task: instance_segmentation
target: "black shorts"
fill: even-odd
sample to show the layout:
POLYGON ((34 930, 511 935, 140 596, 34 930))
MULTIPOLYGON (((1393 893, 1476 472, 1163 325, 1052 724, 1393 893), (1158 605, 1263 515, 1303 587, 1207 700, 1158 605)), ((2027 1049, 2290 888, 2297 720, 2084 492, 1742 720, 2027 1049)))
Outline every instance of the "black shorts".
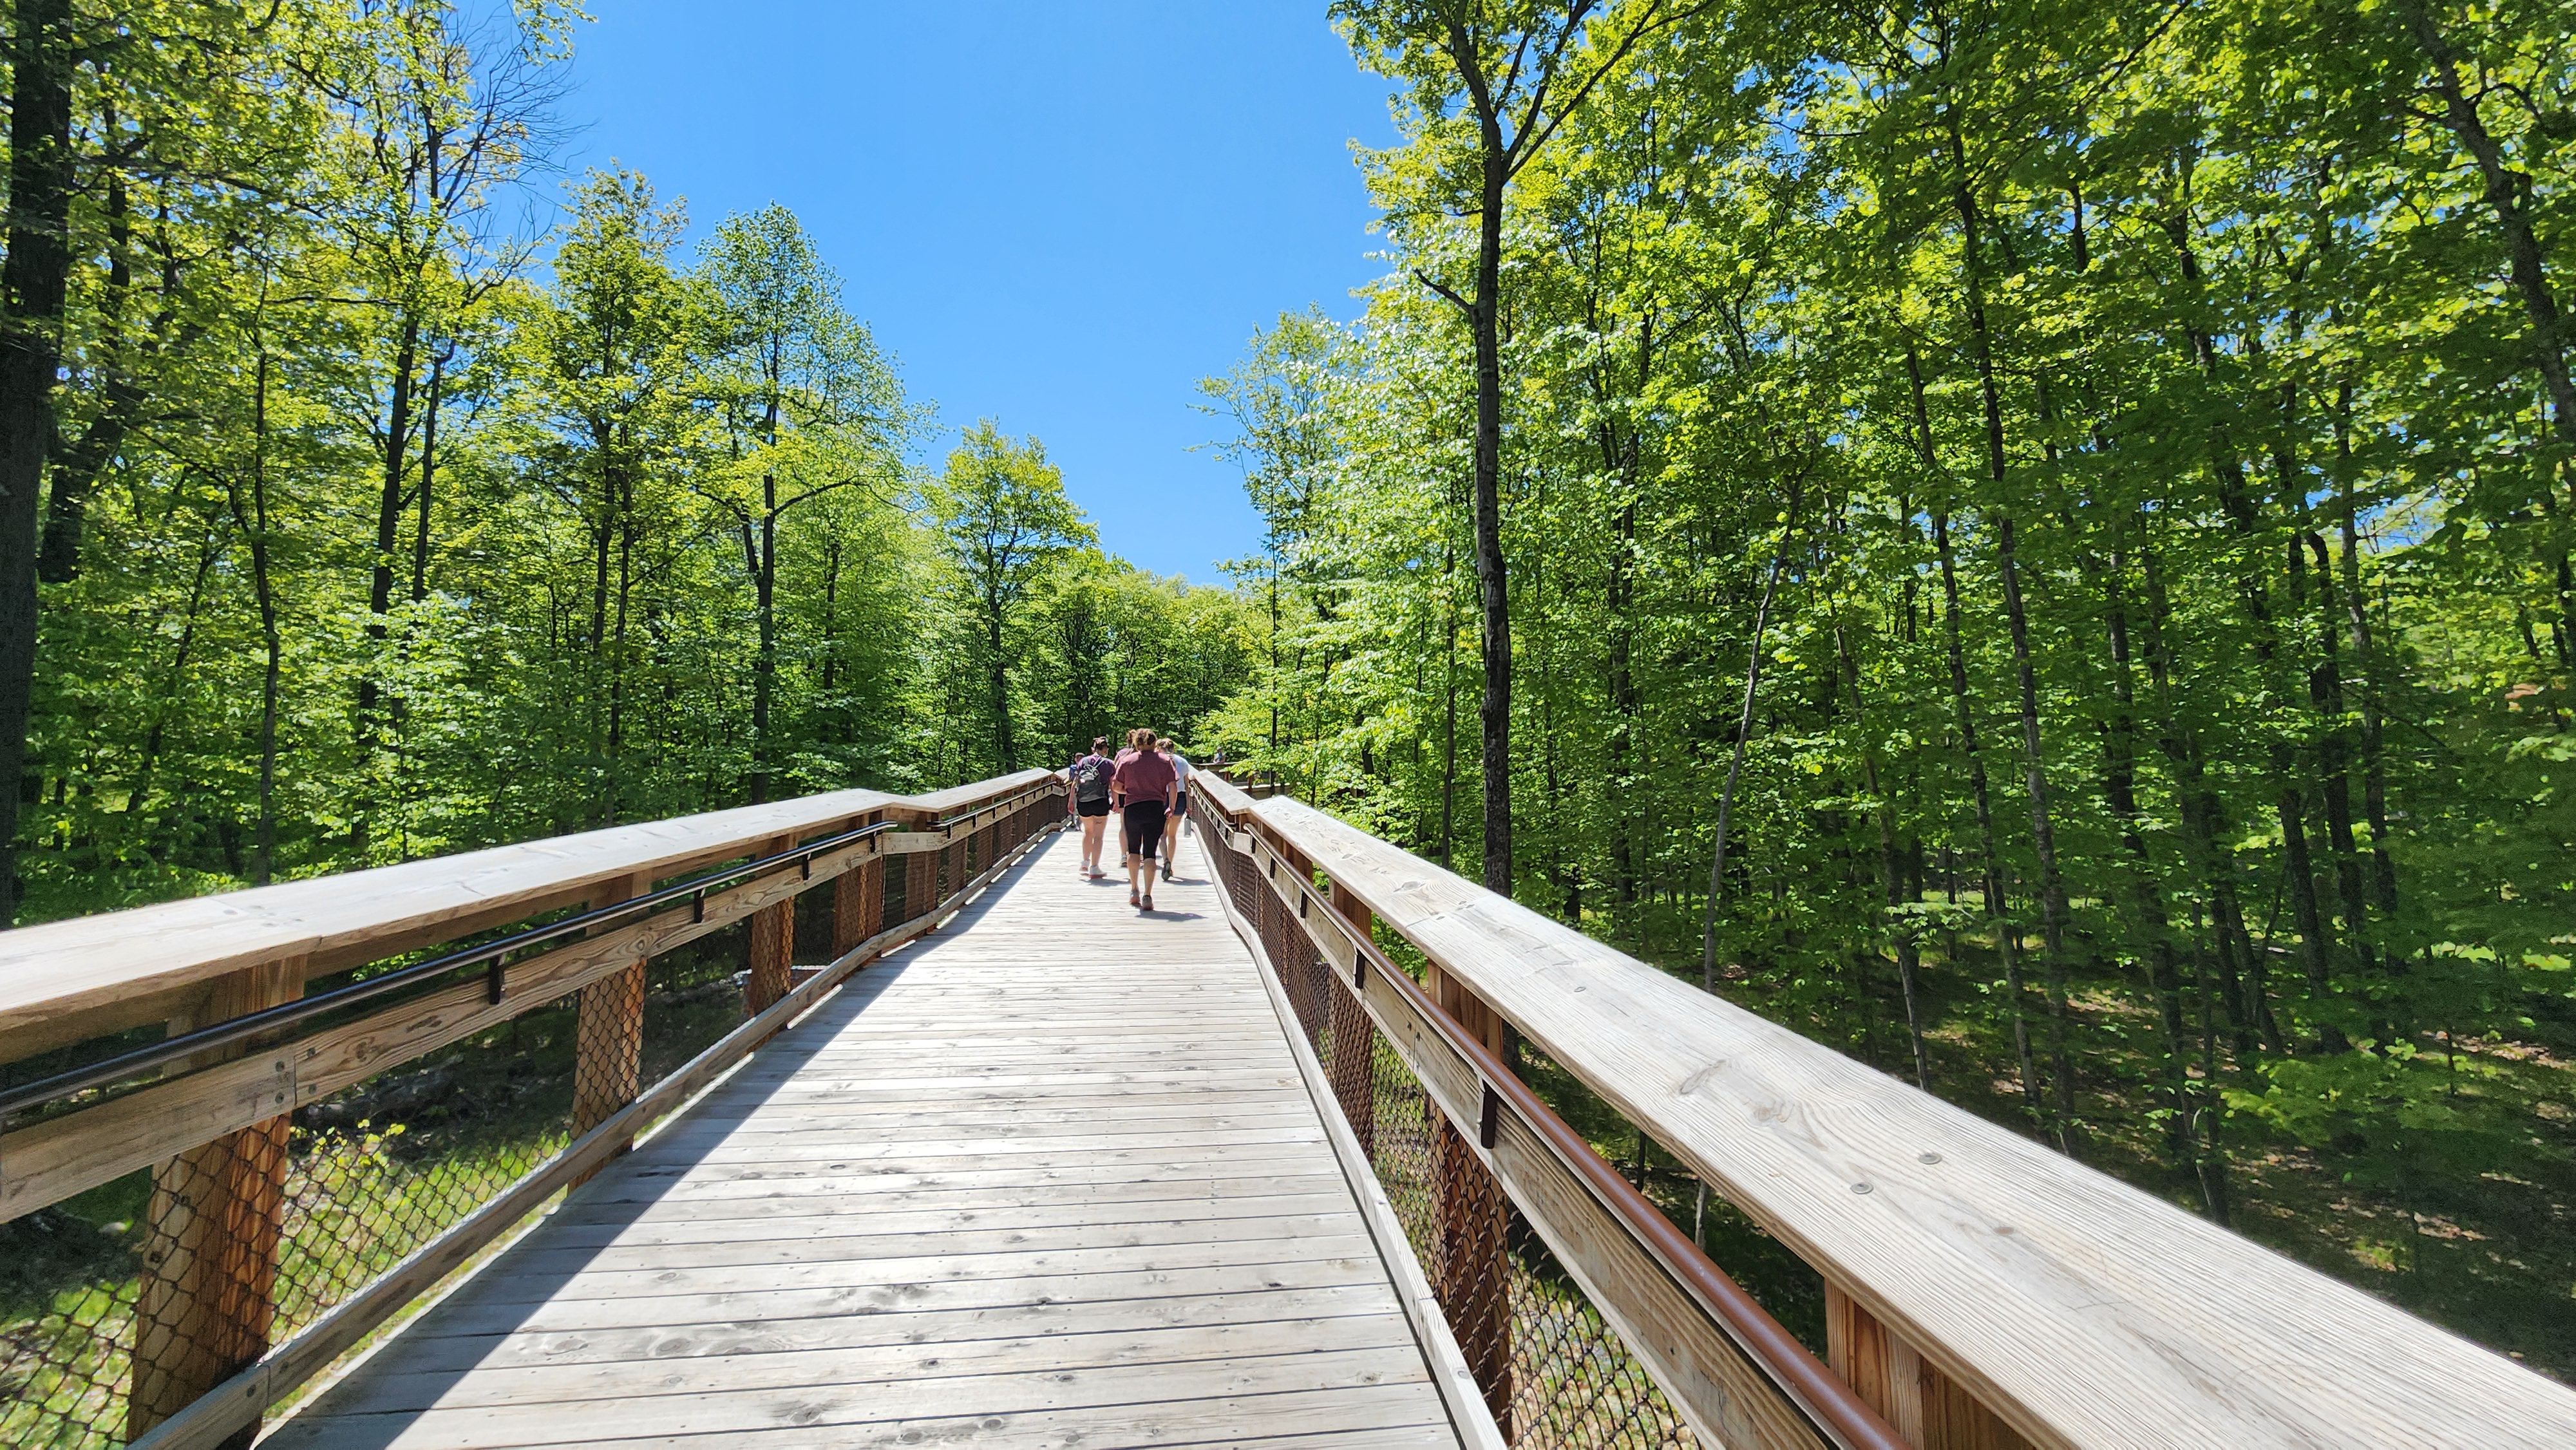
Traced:
POLYGON ((1164 827, 1167 809, 1161 800, 1130 802, 1123 810, 1124 834, 1124 851, 1130 855, 1140 855, 1149 861, 1156 857, 1164 827))
POLYGON ((1110 812, 1110 801, 1105 797, 1094 800, 1078 801, 1076 806, 1077 814, 1082 817, 1106 817, 1110 812))
POLYGON ((1188 797, 1186 789, 1178 791, 1176 798, 1176 803, 1173 809, 1173 815, 1186 816, 1188 809, 1188 797))

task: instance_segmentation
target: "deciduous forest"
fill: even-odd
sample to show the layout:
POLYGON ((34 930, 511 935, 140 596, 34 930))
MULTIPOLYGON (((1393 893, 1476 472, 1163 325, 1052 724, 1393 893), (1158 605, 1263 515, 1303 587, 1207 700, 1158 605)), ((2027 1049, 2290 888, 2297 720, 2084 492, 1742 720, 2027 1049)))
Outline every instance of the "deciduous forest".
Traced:
POLYGON ((1358 323, 1286 315, 1209 387, 1270 531, 1252 578, 1261 677, 1213 722, 1229 750, 1356 822, 1936 1092, 2563 1376, 2574 1371, 2576 861, 2570 733, 2576 410, 2567 319, 2576 127, 2576 13, 2557 5, 2198 5, 1343 4, 1332 10, 1359 59, 1394 86, 1402 143, 1364 156, 1388 255, 1358 323))
POLYGON ((693 246, 684 205, 623 168, 568 177, 551 166, 571 16, 541 9, 480 21, 435 0, 316 6, 98 6, 31 0, 16 11, 0 483, 12 503, 0 597, 0 749, 24 749, 11 831, 22 922, 846 785, 923 788, 1049 762, 1124 719, 1192 719, 1241 673, 1233 594, 1143 575, 1102 554, 1039 441, 977 424, 941 466, 918 466, 937 420, 786 205, 717 220, 693 246))
POLYGON ((1282 314, 1199 400, 1268 529, 1222 588, 1151 576, 1117 559, 1035 437, 940 417, 788 205, 700 222, 636 171, 557 166, 570 9, 466 11, 431 0, 259 6, 16 0, 8 31, 8 186, 0 324, 0 777, 0 872, 20 923, 850 785, 921 789, 1062 760, 1094 735, 1145 722, 1690 980, 2562 1378, 2576 1374, 2576 574, 2575 9, 2536 1, 1856 6, 1785 0, 1335 0, 1329 18, 1391 94, 1400 142, 1362 155, 1385 271, 1352 305, 1282 314))

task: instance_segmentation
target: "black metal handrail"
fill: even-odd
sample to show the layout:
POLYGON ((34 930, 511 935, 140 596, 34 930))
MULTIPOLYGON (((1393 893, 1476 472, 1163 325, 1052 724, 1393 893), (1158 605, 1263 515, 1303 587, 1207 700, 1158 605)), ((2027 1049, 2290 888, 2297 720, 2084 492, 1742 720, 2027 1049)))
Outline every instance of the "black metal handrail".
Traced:
MULTIPOLYGON (((208 1051, 232 1046, 328 1013, 471 968, 499 971, 510 954, 630 918, 678 900, 693 900, 702 912, 704 896, 714 890, 790 867, 807 865, 816 857, 902 827, 898 822, 879 822, 659 889, 648 894, 530 929, 328 992, 286 1003, 0 1092, 0 1120, 72 1094, 110 1086, 208 1051)), ((499 1001, 500 982, 494 978, 494 1001, 499 1001)))

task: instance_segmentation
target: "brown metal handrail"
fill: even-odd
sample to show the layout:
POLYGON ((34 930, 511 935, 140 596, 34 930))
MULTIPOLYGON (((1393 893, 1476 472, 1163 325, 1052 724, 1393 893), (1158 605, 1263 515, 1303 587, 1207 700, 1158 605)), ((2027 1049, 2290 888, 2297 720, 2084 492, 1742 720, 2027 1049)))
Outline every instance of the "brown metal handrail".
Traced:
POLYGON ((1434 1027, 1446 1044, 1473 1065, 1488 1102, 1478 1124, 1481 1147, 1494 1147, 1493 1111, 1511 1111, 1543 1141, 1611 1214, 1646 1246, 1656 1260, 1792 1401, 1828 1441, 1844 1450, 1909 1450, 1908 1443, 1653 1205, 1482 1042, 1436 1003, 1371 941, 1356 932, 1351 938, 1361 960, 1434 1027))
MULTIPOLYGON (((1252 818, 1241 831, 1204 792, 1194 802, 1219 847, 1252 863, 1265 854, 1270 858, 1257 872, 1282 899, 1282 916, 1310 941, 1326 964, 1340 961, 1339 945, 1348 945, 1347 975, 1330 970, 1337 992, 1345 992, 1408 1061, 1400 1020, 1368 1000, 1372 977, 1401 1004, 1402 1015, 1423 1024, 1474 1073, 1480 1102, 1455 1104, 1455 1116, 1471 1112, 1476 1146, 1489 1158, 1496 1150, 1503 1113, 1518 1121, 1669 1280, 1740 1352, 1820 1442, 1850 1450, 1901 1450, 1910 1443, 1713 1262, 1532 1090, 1477 1034, 1440 1006, 1357 925, 1333 910, 1309 911, 1312 884, 1299 858, 1268 839, 1267 824, 1252 818), (1279 867, 1286 866, 1293 885, 1279 881, 1279 867)), ((1544 1207, 1527 1201, 1509 1176, 1497 1173, 1500 1190, 1534 1223, 1548 1218, 1544 1207)), ((1414 1080, 1437 1098, 1433 1075, 1415 1068, 1414 1080)), ((1691 1398, 1687 1387, 1667 1384, 1666 1391, 1679 1404, 1691 1398)), ((1470 1325, 1452 1323, 1461 1340, 1471 1337, 1470 1325)))

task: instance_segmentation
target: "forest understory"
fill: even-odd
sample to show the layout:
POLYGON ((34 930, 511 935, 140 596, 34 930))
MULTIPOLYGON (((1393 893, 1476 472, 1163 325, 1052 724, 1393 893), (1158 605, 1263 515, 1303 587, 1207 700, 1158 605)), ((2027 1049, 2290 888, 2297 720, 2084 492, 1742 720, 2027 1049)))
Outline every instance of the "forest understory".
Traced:
MULTIPOLYGON (((2391 1175, 2360 1138, 2314 1146, 2240 1116, 2225 1129, 2231 1228, 2260 1244, 2386 1299, 2566 1383, 2576 1383, 2576 1318, 2566 1286, 2576 1281, 2576 1179, 2563 1161, 2535 1159, 2524 1176, 2495 1170, 2463 1184, 2433 1172, 2391 1175)), ((2163 1129, 2138 1107, 2157 1073, 2157 1022, 2137 1001, 2136 981, 2105 973, 2072 980, 2068 1005, 2089 1051, 2077 1065, 2076 1097, 2084 1126, 2083 1162, 2197 1214, 2205 1209, 2197 1175, 2173 1162, 2163 1129)), ((2020 1082, 2010 1024, 1994 1003, 2002 985, 1991 937, 1959 933, 1956 954, 1926 955, 1917 982, 1934 1090, 1946 1100, 2043 1144, 2050 1141, 2020 1082)), ((1892 960, 1854 958, 1851 974, 1822 988, 1738 964, 1720 970, 1721 995, 1900 1078, 1912 1072, 1904 1004, 1892 960)), ((1640 1152, 1633 1128, 1551 1064, 1532 1075, 1545 1097, 1686 1232, 1697 1217, 1697 1177, 1659 1146, 1640 1152)), ((1812 1271, 1740 1215, 1722 1214, 1701 1235, 1712 1256, 1818 1353, 1824 1349, 1823 1287, 1812 1271)), ((2571 1063, 2532 1043, 2462 1042, 2460 1052, 2509 1082, 2511 1092, 2546 1102, 2563 1090, 2571 1063)), ((1672 975, 1697 981, 1696 949, 1637 951, 1672 975)), ((2222 1083, 2259 1091, 2260 1081, 2220 1043, 2217 1054, 2222 1083)), ((1655 939, 1670 943, 1695 925, 1677 912, 1661 915, 1655 939)), ((1607 920, 1585 920, 1584 929, 1610 940, 1607 920)), ((2427 1039, 2420 1049, 2438 1058, 2447 1044, 2427 1039)), ((2458 1090, 2481 1094, 2483 1075, 2458 1090)))

